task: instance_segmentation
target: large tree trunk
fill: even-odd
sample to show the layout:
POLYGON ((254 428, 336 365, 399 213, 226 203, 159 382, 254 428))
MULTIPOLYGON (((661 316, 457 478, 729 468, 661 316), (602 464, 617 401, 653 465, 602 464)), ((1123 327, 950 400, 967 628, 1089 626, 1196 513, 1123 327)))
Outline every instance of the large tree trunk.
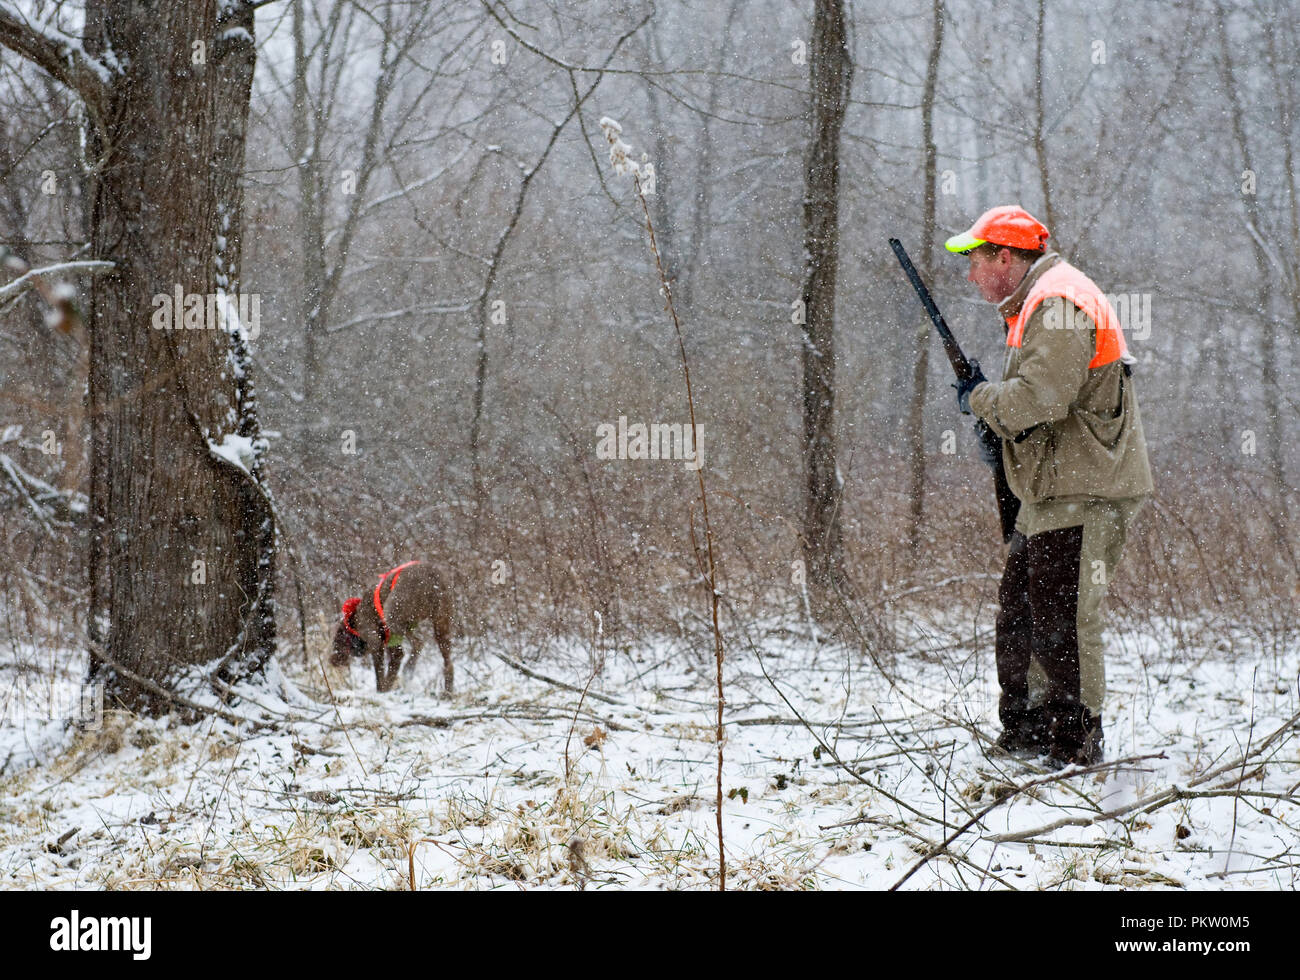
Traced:
POLYGON ((807 162, 803 218, 806 260, 803 293, 806 321, 802 350, 803 458, 806 479, 803 545, 809 581, 815 601, 824 609, 828 591, 844 584, 840 519, 842 479, 837 466, 834 427, 834 390, 835 356, 833 337, 838 251, 838 190, 840 133, 851 86, 852 66, 847 44, 843 0, 816 0, 810 62, 812 101, 812 128, 807 162))
POLYGON ((227 676, 259 669, 274 650, 273 525, 269 504, 260 487, 261 442, 242 329, 154 329, 155 296, 176 294, 237 294, 240 288, 241 185, 249 94, 255 57, 252 8, 246 3, 178 2, 150 6, 127 0, 93 0, 86 9, 87 52, 92 56, 110 49, 122 70, 111 72, 98 96, 90 147, 102 159, 90 187, 92 257, 116 263, 113 272, 93 280, 89 302, 92 537, 90 554, 92 670, 103 682, 109 703, 151 713, 170 709, 166 695, 183 667, 224 657, 227 676), (237 466, 208 451, 231 436, 243 437, 256 451, 237 466))

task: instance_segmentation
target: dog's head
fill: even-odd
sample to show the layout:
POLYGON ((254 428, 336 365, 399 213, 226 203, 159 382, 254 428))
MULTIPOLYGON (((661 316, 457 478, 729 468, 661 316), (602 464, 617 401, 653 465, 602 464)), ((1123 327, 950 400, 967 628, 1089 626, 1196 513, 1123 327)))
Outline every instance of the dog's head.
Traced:
POLYGON ((360 597, 346 599, 342 605, 342 614, 335 633, 330 661, 333 666, 339 667, 347 665, 354 657, 361 656, 365 649, 365 642, 356 627, 355 621, 356 611, 361 601, 360 597))

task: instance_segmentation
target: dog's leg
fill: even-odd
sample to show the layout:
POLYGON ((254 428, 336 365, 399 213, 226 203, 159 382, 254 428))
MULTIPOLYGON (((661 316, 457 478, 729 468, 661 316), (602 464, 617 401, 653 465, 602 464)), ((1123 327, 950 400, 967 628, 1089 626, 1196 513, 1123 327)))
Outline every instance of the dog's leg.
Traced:
POLYGON ((422 650, 422 641, 417 633, 413 629, 406 632, 405 637, 410 641, 411 651, 410 656, 405 666, 405 671, 408 676, 412 675, 422 650))
POLYGON ((382 649, 374 655, 374 662, 376 678, 376 690, 381 693, 390 691, 396 683, 402 659, 404 654, 401 646, 393 646, 382 649))
POLYGON ((450 639, 450 622, 437 622, 435 626, 435 638, 441 652, 444 663, 443 671, 444 679, 444 690, 447 695, 451 695, 454 690, 454 672, 452 660, 452 653, 450 639))
POLYGON ((388 669, 389 671, 388 677, 387 690, 391 690, 396 684, 399 678, 400 669, 404 655, 404 651, 401 645, 388 647, 389 657, 388 669))

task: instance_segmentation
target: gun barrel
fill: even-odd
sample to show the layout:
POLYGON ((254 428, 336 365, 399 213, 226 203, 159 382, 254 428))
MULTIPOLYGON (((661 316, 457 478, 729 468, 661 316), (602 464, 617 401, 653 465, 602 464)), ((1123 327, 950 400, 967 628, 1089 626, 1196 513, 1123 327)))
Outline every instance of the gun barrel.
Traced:
POLYGON ((945 352, 958 379, 963 381, 973 374, 968 358, 964 354, 902 244, 897 238, 890 238, 889 243, 937 331, 943 344, 945 352))
MULTIPOLYGON (((964 354, 900 241, 890 237, 889 243, 941 338, 945 352, 959 381, 964 381, 973 375, 971 364, 964 354)), ((1019 500, 1010 488, 1000 453, 993 464, 994 484, 1001 528, 1004 542, 1010 542, 1014 530, 1019 507, 1019 500)))

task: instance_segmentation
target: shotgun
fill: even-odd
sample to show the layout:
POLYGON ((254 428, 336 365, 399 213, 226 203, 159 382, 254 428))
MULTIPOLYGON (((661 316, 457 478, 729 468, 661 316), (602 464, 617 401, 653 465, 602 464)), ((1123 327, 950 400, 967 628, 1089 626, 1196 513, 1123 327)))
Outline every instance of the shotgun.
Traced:
MULTIPOLYGON (((940 337, 947 357, 959 382, 972 378, 974 373, 969 360, 964 354, 900 241, 890 237, 889 243, 940 337)), ((989 428, 983 420, 976 418, 975 429, 977 437, 991 449, 994 462, 990 464, 993 472, 995 491, 1003 540, 1009 542, 1014 531, 1019 508, 1019 500, 1011 490, 1007 481, 1001 450, 1001 438, 989 428)))

